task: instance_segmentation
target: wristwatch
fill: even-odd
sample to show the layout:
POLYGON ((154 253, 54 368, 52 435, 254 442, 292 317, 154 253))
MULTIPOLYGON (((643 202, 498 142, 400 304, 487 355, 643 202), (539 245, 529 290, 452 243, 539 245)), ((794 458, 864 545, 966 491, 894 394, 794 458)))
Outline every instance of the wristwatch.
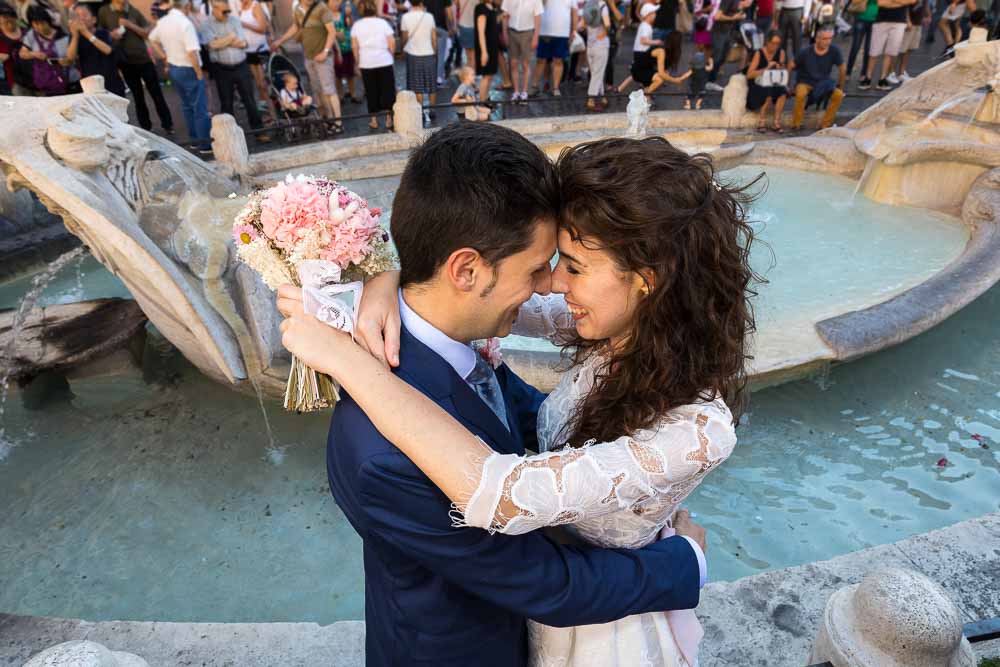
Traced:
POLYGON ((96 36, 93 34, 92 34, 88 37, 88 41, 92 43, 95 43, 97 40, 96 36))

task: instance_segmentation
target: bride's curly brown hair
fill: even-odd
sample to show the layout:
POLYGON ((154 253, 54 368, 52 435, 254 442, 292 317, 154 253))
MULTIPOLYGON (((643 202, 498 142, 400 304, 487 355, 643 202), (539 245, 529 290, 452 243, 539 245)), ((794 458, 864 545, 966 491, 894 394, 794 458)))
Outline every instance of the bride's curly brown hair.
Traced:
POLYGON ((610 349, 605 340, 585 340, 572 330, 564 346, 564 358, 577 365, 598 351, 603 354, 592 391, 576 407, 564 434, 570 446, 580 447, 586 440, 609 441, 655 425, 668 411, 687 404, 722 397, 737 421, 746 401, 747 367, 755 324, 751 300, 756 294, 753 284, 763 281, 750 266, 750 250, 755 234, 746 216, 752 198, 749 187, 730 188, 718 183, 709 155, 688 155, 660 137, 641 139, 612 138, 564 149, 556 163, 563 199, 560 225, 588 247, 608 250, 621 271, 652 274, 653 284, 634 312, 629 336, 617 349, 610 349))

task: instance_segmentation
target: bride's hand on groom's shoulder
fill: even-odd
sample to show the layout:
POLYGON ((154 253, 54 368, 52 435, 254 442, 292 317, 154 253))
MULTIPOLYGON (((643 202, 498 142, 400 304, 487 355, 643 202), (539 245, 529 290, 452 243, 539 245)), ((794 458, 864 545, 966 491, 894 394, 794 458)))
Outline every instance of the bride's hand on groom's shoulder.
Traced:
POLYGON ((398 299, 399 271, 387 271, 368 281, 365 286, 358 310, 356 333, 356 342, 384 364, 394 367, 399 365, 399 344, 401 324, 398 299))
POLYGON ((342 345, 353 346, 349 334, 334 328, 305 313, 301 289, 291 285, 281 285, 278 291, 277 308, 285 318, 279 326, 282 336, 282 345, 307 366, 317 371, 328 374, 338 379, 338 362, 342 360, 346 348, 337 348, 342 345))

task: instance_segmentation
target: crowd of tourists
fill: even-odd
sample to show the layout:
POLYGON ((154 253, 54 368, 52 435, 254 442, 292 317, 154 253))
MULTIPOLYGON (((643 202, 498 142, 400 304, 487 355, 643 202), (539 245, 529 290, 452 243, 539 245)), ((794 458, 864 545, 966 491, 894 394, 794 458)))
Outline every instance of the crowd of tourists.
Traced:
MULTIPOLYGON (((174 88, 194 148, 209 151, 210 110, 233 114, 238 100, 250 129, 262 128, 269 119, 317 113, 330 134, 343 133, 342 102, 367 103, 370 128, 391 127, 397 87, 396 59, 405 61, 404 86, 428 106, 424 116, 431 121, 440 102, 467 105, 466 118, 489 119, 491 97, 525 105, 532 96, 562 94, 564 80, 587 81, 587 111, 607 109, 609 92, 640 86, 649 94, 667 83, 687 89, 685 108, 701 109, 706 92, 721 92, 725 71, 745 73, 749 81, 748 108, 760 113, 759 129, 783 132, 782 113, 789 96, 794 99, 793 128, 799 128, 808 105, 826 109, 822 125, 832 124, 860 55, 857 87, 887 90, 907 80, 910 53, 940 33, 946 57, 957 40, 988 37, 994 7, 977 7, 976 0, 402 0, 293 0, 291 25, 283 32, 276 31, 271 0, 154 0, 149 17, 125 0, 96 1, 0 0, 0 94, 43 96, 78 92, 81 78, 101 74, 108 91, 133 98, 136 122, 147 131, 153 126, 147 96, 166 135, 174 134, 174 122, 162 86, 174 88), (305 80, 293 66, 271 82, 266 71, 269 56, 293 40, 300 44, 305 80), (620 43, 632 39, 632 62, 628 72, 614 72, 620 43), (438 99, 438 91, 453 77, 457 88, 449 99, 438 99), (851 33, 845 56, 833 39, 841 33, 851 33), (689 60, 680 65, 686 43, 689 60), (214 81, 214 97, 205 86, 214 81), (624 33, 634 26, 634 39, 624 33)), ((266 130, 259 131, 257 142, 269 141, 266 130)))

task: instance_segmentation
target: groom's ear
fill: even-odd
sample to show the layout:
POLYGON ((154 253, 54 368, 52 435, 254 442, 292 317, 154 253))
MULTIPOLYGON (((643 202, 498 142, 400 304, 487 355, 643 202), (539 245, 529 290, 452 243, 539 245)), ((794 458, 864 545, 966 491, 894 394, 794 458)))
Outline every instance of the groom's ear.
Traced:
POLYGON ((461 248, 451 253, 447 259, 443 268, 444 276, 455 289, 462 292, 471 292, 476 288, 477 280, 482 277, 485 264, 479 251, 472 248, 461 248))

